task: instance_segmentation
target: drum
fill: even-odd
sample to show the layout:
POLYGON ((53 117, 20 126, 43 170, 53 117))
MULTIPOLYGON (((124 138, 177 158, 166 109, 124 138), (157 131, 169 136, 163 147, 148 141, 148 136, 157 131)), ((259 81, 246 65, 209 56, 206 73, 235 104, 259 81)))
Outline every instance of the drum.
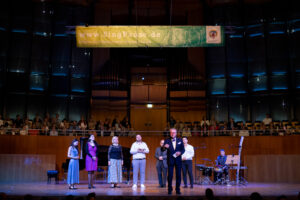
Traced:
POLYGON ((216 166, 214 169, 214 171, 218 173, 222 173, 223 172, 223 168, 220 166, 216 166))
POLYGON ((212 176, 212 167, 207 167, 203 168, 203 170, 202 175, 205 176, 210 176, 208 177, 212 176))

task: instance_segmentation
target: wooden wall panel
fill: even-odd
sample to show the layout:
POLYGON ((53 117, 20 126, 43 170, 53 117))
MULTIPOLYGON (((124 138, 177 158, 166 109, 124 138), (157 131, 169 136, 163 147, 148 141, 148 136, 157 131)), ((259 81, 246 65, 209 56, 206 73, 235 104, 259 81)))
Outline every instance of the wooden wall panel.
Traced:
MULTIPOLYGON (((254 177, 251 180, 257 180, 254 178, 262 175, 254 173, 261 173, 261 166, 265 166, 265 172, 269 169, 274 162, 279 162, 278 160, 266 159, 260 159, 256 156, 269 155, 291 155, 300 156, 300 135, 296 135, 292 136, 260 136, 246 137, 244 141, 242 155, 242 160, 246 159, 246 156, 249 157, 247 161, 245 161, 250 170, 255 170, 248 174, 254 177), (250 160, 252 157, 253 161, 250 160)), ((58 169, 62 172, 61 166, 67 157, 67 149, 74 137, 70 136, 61 136, 57 137, 45 136, 20 136, 0 135, 0 154, 39 154, 56 155, 56 169, 58 169)), ((239 137, 220 136, 218 137, 193 137, 189 138, 190 144, 197 148, 196 153, 196 157, 197 163, 203 163, 203 158, 207 158, 213 161, 215 160, 219 153, 219 149, 224 148, 227 154, 237 154, 238 152, 239 137)), ((154 152, 162 137, 158 136, 143 136, 143 140, 147 143, 150 149, 150 153, 147 156, 147 172, 146 176, 147 180, 157 180, 156 174, 154 152)), ((289 171, 298 170, 300 161, 295 166, 293 159, 285 158, 283 166, 287 166, 289 171)), ((135 137, 120 137, 120 144, 125 147, 131 147, 131 144, 135 141, 135 137)), ((96 139, 99 144, 104 145, 111 145, 111 137, 97 137, 96 139)), ((267 172, 269 176, 278 176, 272 172, 267 172)), ((81 177, 87 179, 83 172, 81 177)), ((275 180, 283 180, 280 177, 275 180)), ((285 173, 285 171, 280 171, 280 173, 285 173)), ((287 176, 292 177, 289 173, 287 176)), ((288 181, 292 179, 289 177, 288 181)))
POLYGON ((43 181, 47 181, 47 170, 55 170, 56 159, 56 155, 28 154, 0 154, 0 182, 22 182, 43 181))
POLYGON ((130 113, 131 117, 130 118, 132 126, 134 130, 143 131, 159 131, 164 130, 166 126, 166 122, 167 112, 165 108, 159 109, 151 108, 153 109, 147 109, 145 105, 145 109, 133 108, 132 107, 130 113))
POLYGON ((296 183, 300 183, 300 170, 299 172, 300 164, 300 155, 253 155, 249 156, 245 156, 245 165, 250 166, 248 172, 248 181, 255 182, 279 182, 296 183))
POLYGON ((94 121, 102 120, 104 122, 106 118, 107 118, 111 120, 111 123, 116 116, 120 121, 124 120, 122 119, 127 116, 127 112, 126 109, 122 110, 108 110, 96 109, 96 111, 93 111, 91 114, 92 119, 96 120, 94 121))
POLYGON ((170 112, 170 116, 171 116, 177 121, 188 122, 201 121, 204 116, 206 116, 206 111, 204 110, 202 111, 191 111, 175 112, 170 112))

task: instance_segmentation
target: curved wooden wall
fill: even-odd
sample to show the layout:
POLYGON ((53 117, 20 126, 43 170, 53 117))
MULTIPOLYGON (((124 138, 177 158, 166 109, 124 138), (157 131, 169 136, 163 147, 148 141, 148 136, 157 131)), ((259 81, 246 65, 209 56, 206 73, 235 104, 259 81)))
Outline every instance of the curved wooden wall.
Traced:
MULTIPOLYGON (((61 166, 67 157, 67 150, 70 143, 75 137, 69 136, 60 136, 56 137, 46 136, 20 136, 2 135, 0 138, 0 154, 52 154, 56 155, 56 168, 61 171, 61 166)), ((300 135, 294 135, 292 136, 254 136, 245 138, 242 153, 242 160, 245 156, 262 155, 300 155, 300 135)), ((237 154, 238 152, 239 137, 220 136, 218 137, 193 137, 189 138, 190 144, 198 148, 196 151, 196 157, 197 163, 203 163, 202 158, 208 158, 214 161, 219 153, 219 149, 224 148, 227 154, 237 154)), ((150 153, 147 156, 147 165, 146 176, 148 180, 157 180, 154 155, 156 147, 157 147, 162 137, 156 137, 146 136, 142 138, 148 145, 150 149, 150 153)), ((126 147, 130 147, 135 140, 133 137, 120 137, 120 144, 126 147)), ((97 137, 96 139, 99 144, 104 145, 111 145, 111 137, 97 137)))

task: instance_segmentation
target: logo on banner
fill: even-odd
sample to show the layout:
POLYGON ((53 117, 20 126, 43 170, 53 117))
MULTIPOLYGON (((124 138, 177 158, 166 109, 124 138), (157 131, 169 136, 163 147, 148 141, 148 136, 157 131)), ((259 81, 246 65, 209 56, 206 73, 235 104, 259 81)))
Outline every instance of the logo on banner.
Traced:
POLYGON ((221 43, 221 31, 220 26, 207 26, 206 29, 206 43, 215 44, 217 44, 221 43))

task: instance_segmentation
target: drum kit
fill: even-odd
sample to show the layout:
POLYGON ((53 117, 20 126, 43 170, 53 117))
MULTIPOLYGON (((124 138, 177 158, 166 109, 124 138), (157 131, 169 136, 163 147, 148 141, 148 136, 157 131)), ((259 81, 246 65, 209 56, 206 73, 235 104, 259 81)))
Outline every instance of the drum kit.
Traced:
MULTIPOLYGON (((196 164, 195 167, 199 172, 200 170, 200 175, 196 175, 195 179, 196 178, 195 182, 196 184, 205 185, 217 185, 215 184, 221 185, 225 185, 229 186, 231 185, 235 185, 236 181, 234 180, 230 180, 230 175, 224 176, 223 175, 225 169, 232 170, 237 170, 237 166, 227 166, 229 165, 223 166, 213 166, 213 162, 210 159, 204 158, 200 160, 204 160, 206 164, 196 164), (216 180, 212 182, 211 178, 213 174, 216 174, 216 180)), ((248 183, 246 179, 241 176, 240 177, 240 184, 246 185, 248 183)), ((241 165, 240 170, 247 170, 247 167, 242 166, 241 165)))
POLYGON ((204 164, 196 164, 195 167, 197 170, 198 171, 202 172, 202 176, 197 176, 197 174, 194 175, 196 175, 196 179, 200 180, 197 182, 196 183, 204 185, 209 185, 213 184, 210 177, 212 176, 214 168, 212 165, 212 161, 210 159, 204 158, 203 157, 202 161, 204 161, 204 164))
POLYGON ((229 175, 225 176, 223 176, 224 170, 228 169, 227 170, 230 175, 230 171, 242 170, 246 171, 248 167, 244 166, 239 166, 241 167, 236 166, 234 162, 238 159, 238 155, 228 155, 227 158, 226 166, 215 165, 214 167, 212 160, 205 158, 200 159, 205 163, 203 164, 196 164, 195 167, 196 171, 200 171, 200 175, 199 176, 196 172, 195 175, 195 184, 204 185, 212 185, 214 184, 231 186, 232 185, 247 185, 248 183, 244 177, 240 175, 239 176, 238 181, 239 179, 238 184, 236 180, 231 180, 229 175), (213 174, 216 174, 216 180, 213 182, 211 178, 213 174))
MULTIPOLYGON (((225 166, 221 166, 215 165, 213 164, 212 160, 211 160, 207 158, 203 158, 201 159, 203 163, 204 164, 197 164, 196 157, 195 155, 195 184, 209 185, 214 184, 226 184, 227 186, 234 185, 244 185, 248 184, 248 183, 245 178, 240 175, 240 170, 244 170, 244 173, 247 169, 248 168, 245 166, 241 166, 241 156, 242 146, 244 139, 243 135, 240 139, 240 142, 238 146, 230 145, 231 148, 238 148, 238 154, 236 155, 227 155, 225 166), (230 180, 230 170, 232 171, 236 171, 236 179, 231 181, 230 180), (213 175, 213 171, 216 176, 215 182, 211 181, 211 176, 213 175), (202 176, 200 175, 197 176, 197 172, 201 171, 200 172, 202 171, 202 176), (229 175, 223 176, 225 169, 228 174, 229 175)), ((203 143, 198 147, 194 147, 195 150, 200 149, 206 149, 206 145, 207 144, 203 143)))

